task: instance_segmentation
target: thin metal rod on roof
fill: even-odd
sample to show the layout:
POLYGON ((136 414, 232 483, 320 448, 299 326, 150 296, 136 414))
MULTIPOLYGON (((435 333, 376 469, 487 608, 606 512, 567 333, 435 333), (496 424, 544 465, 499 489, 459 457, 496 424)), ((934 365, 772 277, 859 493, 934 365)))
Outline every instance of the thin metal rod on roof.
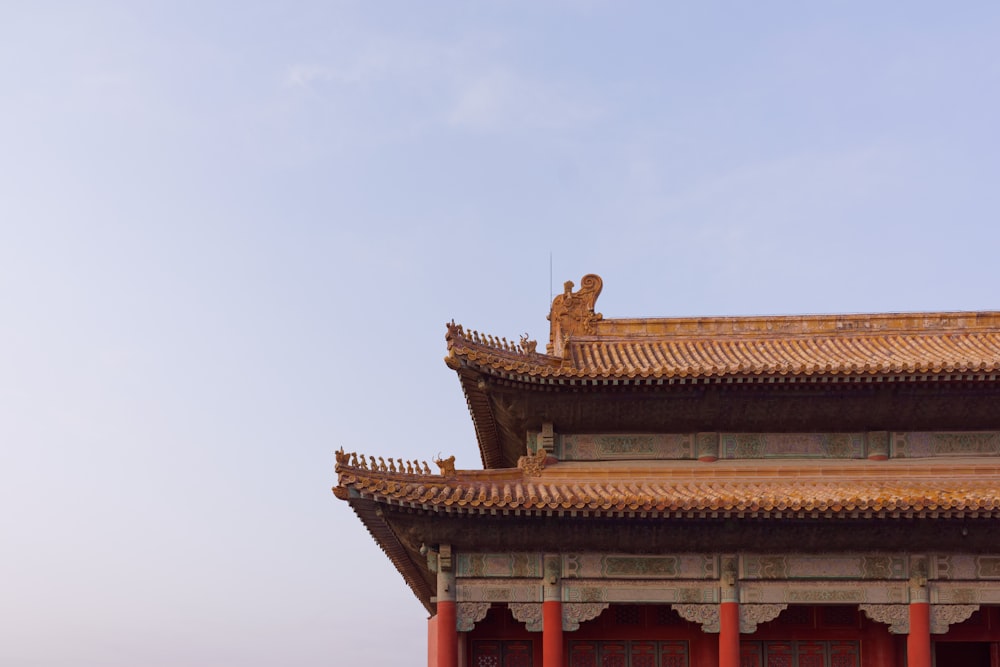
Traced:
POLYGON ((549 285, 550 291, 548 303, 546 305, 547 307, 551 305, 554 297, 553 290, 553 254, 550 249, 549 266, 549 285))

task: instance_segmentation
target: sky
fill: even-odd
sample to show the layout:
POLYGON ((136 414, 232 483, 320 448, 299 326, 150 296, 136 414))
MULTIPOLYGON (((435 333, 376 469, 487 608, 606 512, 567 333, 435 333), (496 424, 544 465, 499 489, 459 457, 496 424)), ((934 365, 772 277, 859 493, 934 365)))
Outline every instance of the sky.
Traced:
POLYGON ((0 2, 0 664, 37 667, 419 665, 425 661, 426 612, 344 502, 333 498, 335 449, 422 460, 454 454, 461 469, 482 465, 458 378, 444 365, 446 321, 516 340, 523 332, 545 344, 549 295, 592 271, 605 279, 597 310, 614 317, 1000 309, 996 272, 1000 233, 1000 4, 908 2, 327 2, 0 2))

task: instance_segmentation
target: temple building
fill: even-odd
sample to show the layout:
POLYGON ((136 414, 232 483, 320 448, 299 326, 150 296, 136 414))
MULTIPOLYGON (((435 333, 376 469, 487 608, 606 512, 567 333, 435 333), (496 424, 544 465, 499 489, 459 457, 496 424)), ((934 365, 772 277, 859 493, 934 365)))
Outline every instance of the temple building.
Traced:
POLYGON ((484 469, 457 470, 452 457, 428 464, 338 451, 336 497, 347 501, 428 612, 428 667, 1000 667, 1000 312, 678 318, 606 319, 594 309, 603 281, 587 274, 576 291, 572 282, 551 304, 549 342, 543 351, 525 337, 518 343, 448 324, 446 365, 458 374, 474 425, 484 469))

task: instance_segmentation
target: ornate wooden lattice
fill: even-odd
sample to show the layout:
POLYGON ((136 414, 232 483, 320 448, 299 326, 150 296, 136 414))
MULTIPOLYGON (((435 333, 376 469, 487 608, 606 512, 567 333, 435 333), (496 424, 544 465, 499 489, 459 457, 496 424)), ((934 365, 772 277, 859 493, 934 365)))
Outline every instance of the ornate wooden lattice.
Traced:
POLYGON ((639 606, 631 605, 614 606, 614 620, 617 625, 637 626, 642 624, 642 611, 639 606))
POLYGON ((673 626, 682 624, 685 621, 668 605, 658 605, 656 608, 656 624, 662 626, 673 626))
POLYGON ((766 641, 764 642, 742 642, 740 652, 740 667, 860 667, 858 642, 840 641, 766 641))
POLYGON ((858 625, 858 610, 856 606, 840 605, 825 605, 820 607, 821 624, 825 626, 838 627, 854 627, 858 625))
POLYGON ((508 641, 478 641, 472 643, 472 667, 532 667, 532 642, 523 640, 512 640, 508 641))
POLYGON ((688 647, 686 641, 665 641, 637 640, 635 641, 574 641, 570 643, 569 658, 569 667, 688 667, 688 647))

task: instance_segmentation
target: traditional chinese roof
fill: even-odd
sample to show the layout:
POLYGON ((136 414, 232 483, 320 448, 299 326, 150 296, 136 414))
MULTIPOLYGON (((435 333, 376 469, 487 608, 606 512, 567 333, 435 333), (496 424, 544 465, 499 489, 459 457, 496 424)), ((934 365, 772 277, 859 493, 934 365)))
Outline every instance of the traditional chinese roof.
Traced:
MULTIPOLYGON (((537 391, 576 392, 576 402, 583 400, 579 392, 607 391, 608 387, 668 387, 684 385, 860 385, 873 383, 996 382, 1000 376, 1000 312, 954 312, 753 317, 607 319, 593 310, 604 283, 594 274, 583 277, 581 289, 574 293, 572 281, 553 302, 550 314, 550 341, 545 355, 537 351, 535 343, 524 338, 516 344, 450 324, 447 331, 448 365, 459 372, 474 420, 485 466, 494 468, 512 464, 517 453, 512 441, 525 426, 535 429, 543 411, 503 413, 489 395, 491 384, 537 391)), ((896 404, 882 414, 856 416, 859 423, 880 423, 903 411, 896 404)), ((672 431, 677 426, 643 423, 641 428, 672 431)), ((757 423, 731 426, 735 430, 764 428, 757 423)), ((620 420, 609 429, 637 428, 620 420)), ((557 415, 559 410, 546 406, 544 410, 557 415)), ((699 428, 715 428, 703 420, 699 428)))
POLYGON ((695 461, 543 462, 541 455, 521 459, 522 468, 473 471, 454 470, 446 460, 442 475, 423 470, 373 463, 373 468, 353 455, 338 453, 336 495, 351 506, 423 604, 431 611, 434 588, 421 548, 426 543, 467 541, 473 548, 555 550, 587 548, 654 550, 682 543, 695 550, 713 548, 778 549, 883 548, 896 543, 918 548, 995 549, 997 521, 1000 517, 1000 460, 990 457, 945 462, 924 460, 854 461, 837 460, 793 461, 734 460, 705 463, 695 461), (590 535, 589 524, 605 541, 590 535))
MULTIPOLYGON (((829 376, 851 376, 997 373, 1000 369, 1000 312, 952 312, 749 317, 606 319, 592 311, 599 289, 572 293, 568 287, 566 294, 558 296, 552 308, 549 354, 539 354, 528 340, 515 344, 450 325, 447 336, 449 357, 490 372, 518 375, 527 380, 700 380, 707 381, 738 377, 788 380, 829 376), (572 314, 559 316, 560 300, 582 303, 572 314)), ((585 276, 584 284, 601 282, 599 276, 585 276)))
POLYGON ((530 474, 522 468, 455 472, 450 475, 408 474, 338 464, 338 493, 343 497, 369 498, 378 502, 432 512, 458 514, 509 513, 547 515, 555 513, 597 517, 631 515, 684 518, 827 518, 1000 517, 1000 459, 986 457, 961 463, 896 460, 880 462, 832 460, 766 462, 750 460, 703 463, 695 461, 595 462, 560 462, 530 474))

